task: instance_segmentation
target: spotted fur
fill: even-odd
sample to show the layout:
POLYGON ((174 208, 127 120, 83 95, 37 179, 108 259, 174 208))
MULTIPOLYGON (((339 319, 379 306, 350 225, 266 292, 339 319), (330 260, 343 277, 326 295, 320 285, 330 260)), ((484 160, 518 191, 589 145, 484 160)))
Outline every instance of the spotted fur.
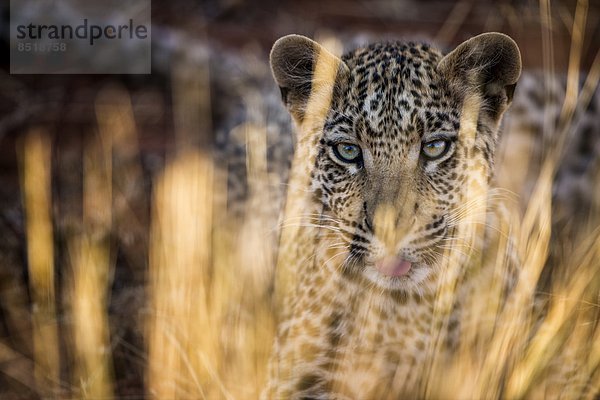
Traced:
MULTIPOLYGON (((444 245, 453 235, 457 212, 468 199, 464 189, 475 184, 485 188, 491 180, 500 119, 510 102, 520 70, 520 55, 511 38, 498 34, 485 34, 466 42, 447 56, 428 44, 397 42, 379 43, 355 50, 337 59, 311 40, 296 35, 280 39, 271 53, 271 65, 284 101, 297 124, 306 130, 298 135, 314 135, 311 145, 310 190, 313 199, 307 210, 308 222, 322 228, 302 257, 285 266, 297 272, 297 286, 287 296, 289 310, 281 320, 266 397, 282 398, 374 398, 395 393, 411 393, 423 372, 426 350, 431 344, 431 329, 435 324, 433 308, 443 266, 444 245), (322 125, 306 127, 313 76, 319 59, 340 64, 332 88, 332 100, 322 125), (386 256, 411 262, 409 272, 402 276, 388 276, 375 266, 386 256), (340 158, 335 149, 340 142, 360 146, 363 158, 350 164, 340 158), (438 160, 427 159, 422 152, 423 144, 442 138, 449 148, 438 160), (394 221, 387 231, 378 223, 378 212, 387 210, 387 221, 394 221), (475 104, 476 114, 472 122, 465 118, 465 106, 475 104), (474 123, 475 131, 473 138, 465 137, 463 123, 474 123)), ((449 319, 451 327, 457 322, 456 309, 449 319)), ((475 281, 481 274, 467 275, 475 281)), ((305 245, 300 241, 290 247, 305 245)))

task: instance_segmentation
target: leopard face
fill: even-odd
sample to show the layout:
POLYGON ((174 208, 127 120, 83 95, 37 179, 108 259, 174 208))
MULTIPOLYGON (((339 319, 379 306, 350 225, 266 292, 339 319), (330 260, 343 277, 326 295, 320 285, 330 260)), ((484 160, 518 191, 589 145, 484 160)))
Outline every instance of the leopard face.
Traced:
POLYGON ((460 197, 460 183, 464 178, 464 154, 457 141, 460 124, 460 104, 436 69, 442 54, 425 45, 387 43, 359 50, 342 57, 351 72, 340 79, 340 87, 324 126, 315 165, 312 187, 323 206, 324 212, 346 235, 340 236, 350 251, 343 268, 361 273, 371 282, 389 289, 407 288, 425 281, 443 251, 439 246, 448 234, 448 217, 460 197), (385 208, 389 209, 395 222, 394 231, 402 233, 388 239, 378 232, 375 215, 385 208))
MULTIPOLYGON (((311 190, 322 211, 318 224, 330 226, 336 233, 335 245, 348 250, 340 271, 347 276, 362 279, 385 290, 417 291, 439 267, 445 245, 453 234, 453 224, 464 200, 464 186, 470 178, 469 170, 483 166, 484 179, 490 179, 500 117, 511 100, 513 88, 520 72, 519 52, 511 39, 499 34, 487 34, 464 43, 446 57, 428 45, 401 42, 377 44, 348 53, 340 59, 333 58, 339 65, 332 91, 332 98, 321 129, 311 176, 311 190), (461 127, 465 105, 474 95, 478 100, 474 136, 468 141, 461 127)), ((273 72, 292 115, 299 124, 307 117, 305 105, 310 97, 311 88, 306 75, 313 74, 318 58, 333 57, 310 39, 294 36, 281 39, 275 46, 271 57, 273 72)))

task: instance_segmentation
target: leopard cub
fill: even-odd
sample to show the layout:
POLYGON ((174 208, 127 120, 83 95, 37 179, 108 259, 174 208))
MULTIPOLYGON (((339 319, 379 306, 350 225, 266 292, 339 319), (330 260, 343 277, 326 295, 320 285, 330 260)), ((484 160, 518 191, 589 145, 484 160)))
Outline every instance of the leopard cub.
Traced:
MULTIPOLYGON (((278 39, 271 52, 271 69, 285 105, 298 128, 297 155, 290 177, 294 180, 294 167, 306 186, 297 193, 309 193, 300 207, 304 225, 279 251, 290 255, 279 266, 293 273, 295 285, 284 293, 286 307, 281 316, 266 398, 377 398, 414 391, 426 363, 426 350, 432 345, 436 297, 445 282, 442 276, 450 263, 469 264, 468 258, 447 256, 448 244, 460 234, 459 222, 475 193, 485 196, 494 170, 494 158, 500 122, 511 101, 521 70, 520 50, 512 39, 500 33, 485 33, 464 42, 446 56, 430 45, 407 42, 378 43, 352 51, 339 58, 305 36, 291 35, 278 39)), ((463 288, 473 287, 468 281, 480 279, 484 272, 467 273, 463 288)), ((451 326, 460 307, 455 304, 447 310, 451 326)), ((487 238, 491 232, 481 232, 475 239, 487 238)))

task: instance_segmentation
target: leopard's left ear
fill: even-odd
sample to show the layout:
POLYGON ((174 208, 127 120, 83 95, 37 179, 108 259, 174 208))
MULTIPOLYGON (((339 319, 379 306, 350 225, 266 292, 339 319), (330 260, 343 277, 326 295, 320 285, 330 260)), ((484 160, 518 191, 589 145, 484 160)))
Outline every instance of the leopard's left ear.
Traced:
POLYGON ((324 87, 328 88, 334 86, 338 78, 348 72, 348 67, 340 58, 332 54, 321 45, 306 37, 299 35, 288 35, 276 41, 270 53, 270 63, 273 76, 280 89, 283 101, 296 121, 301 122, 305 116, 307 104, 311 95, 316 95, 324 87), (318 63, 322 67, 319 71, 317 67, 318 63))
POLYGON ((484 33, 465 41, 441 60, 438 65, 438 71, 443 74, 452 87, 462 90, 471 90, 478 91, 484 102, 482 109, 488 112, 494 120, 498 120, 511 102, 518 78, 521 72, 521 57, 519 49, 515 41, 508 36, 500 33, 484 33))

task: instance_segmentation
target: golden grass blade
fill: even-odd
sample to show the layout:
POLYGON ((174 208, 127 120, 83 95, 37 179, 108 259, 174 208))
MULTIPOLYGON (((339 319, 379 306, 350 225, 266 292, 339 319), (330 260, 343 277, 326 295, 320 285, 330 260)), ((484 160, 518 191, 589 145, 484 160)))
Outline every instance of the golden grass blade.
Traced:
POLYGON ((108 399, 113 397, 113 386, 112 353, 109 334, 107 310, 107 291, 109 276, 110 255, 107 243, 98 242, 91 236, 72 239, 70 245, 70 256, 73 269, 73 285, 71 301, 73 320, 73 333, 75 357, 75 373, 74 380, 77 384, 79 390, 77 397, 93 399, 99 398, 108 399))
POLYGON ((69 296, 73 321, 73 336, 75 355, 75 363, 74 380, 79 388, 78 396, 85 398, 112 398, 114 394, 112 355, 107 311, 108 307, 108 295, 114 269, 114 261, 111 255, 110 242, 113 214, 112 199, 112 170, 113 138, 111 132, 103 131, 89 143, 84 152, 83 209, 83 219, 82 232, 77 236, 71 237, 69 241, 69 254, 72 273, 71 292, 69 296))
POLYGON ((51 191, 51 144, 48 135, 42 130, 32 130, 26 136, 23 143, 22 162, 22 182, 23 204, 26 214, 27 254, 32 302, 33 337, 35 382, 37 390, 47 396, 55 395, 59 378, 60 365, 58 335, 57 333, 53 229, 51 211, 52 206, 51 191))
MULTIPOLYGON (((487 214, 480 212, 480 207, 469 207, 462 215, 456 229, 455 235, 457 239, 452 241, 451 250, 445 252, 441 268, 440 287, 436 294, 433 312, 432 329, 433 340, 428 352, 429 366, 423 371, 424 377, 421 381, 421 390, 425 397, 435 397, 443 393, 458 393, 466 387, 459 387, 455 374, 464 373, 470 369, 469 363, 465 357, 462 364, 452 364, 452 360, 447 360, 443 350, 445 346, 450 322, 451 311, 459 294, 459 286, 462 278, 469 273, 469 268, 477 268, 481 260, 482 234, 487 214), (450 370, 450 378, 441 378, 447 376, 450 370), (448 368, 449 361, 453 368, 448 368)), ((468 154, 473 154, 478 121, 481 104, 481 99, 476 96, 470 96, 465 99, 462 109, 459 138, 461 145, 468 154)), ((484 165, 476 164, 469 172, 469 176, 465 185, 465 200, 487 203, 487 171, 484 165)), ((469 322, 465 320, 466 326, 472 326, 469 322)))
MULTIPOLYGON (((316 59, 310 97, 305 112, 305 116, 298 131, 303 133, 298 142, 291 167, 287 197, 284 212, 285 219, 301 220, 302 216, 312 212, 306 188, 309 188, 310 168, 314 165, 316 142, 331 102, 336 75, 339 67, 339 59, 326 50, 322 48, 316 59)), ((276 271, 276 286, 275 300, 276 308, 281 315, 286 315, 288 311, 283 299, 287 293, 291 293, 296 282, 295 273, 288 268, 294 260, 316 252, 310 250, 312 239, 317 234, 316 230, 295 225, 282 230, 280 239, 276 271)), ((327 46, 334 49, 341 47, 338 42, 333 41, 327 46)))
POLYGON ((151 234, 149 289, 152 314, 148 323, 148 392, 156 398, 213 398, 215 394, 210 387, 211 378, 203 361, 197 354, 202 353, 210 367, 219 370, 218 345, 218 330, 214 329, 219 323, 218 316, 211 313, 209 307, 212 235, 213 167, 210 157, 191 152, 181 155, 167 167, 164 174, 158 182, 154 193, 153 216, 151 234))
POLYGON ((577 103, 579 86, 579 77, 581 65, 581 60, 584 35, 588 10, 588 0, 578 0, 574 18, 571 39, 571 44, 567 76, 567 84, 564 103, 561 112, 561 119, 564 123, 571 120, 577 103))

